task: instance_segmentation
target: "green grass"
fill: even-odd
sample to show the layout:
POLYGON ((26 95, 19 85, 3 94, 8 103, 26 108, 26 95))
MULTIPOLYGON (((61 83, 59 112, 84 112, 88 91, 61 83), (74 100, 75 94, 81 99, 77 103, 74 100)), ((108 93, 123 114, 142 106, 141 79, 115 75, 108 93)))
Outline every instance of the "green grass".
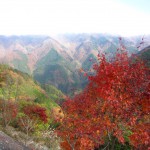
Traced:
MULTIPOLYGON (((8 67, 4 66, 5 65, 0 65, 0 77, 2 76, 4 71, 7 72, 7 79, 6 77, 4 82, 3 80, 3 85, 4 86, 0 87, 0 95, 1 99, 2 97, 15 99, 16 97, 16 90, 17 92, 17 98, 18 100, 25 99, 31 99, 29 100, 34 101, 38 100, 37 102, 41 103, 39 104, 43 104, 49 109, 54 106, 58 106, 57 105, 55 101, 57 99, 59 99, 58 95, 59 95, 59 91, 57 91, 57 89, 52 86, 51 87, 52 90, 48 90, 49 94, 48 94, 33 80, 30 76, 26 74, 8 67), (5 92, 3 95, 2 91, 6 91, 5 92), (56 92, 56 90, 58 94, 55 94, 56 92), (10 93, 10 96, 9 94, 7 93, 10 93), (7 96, 9 95, 9 97, 7 96)), ((0 82, 2 82, 1 80, 0 82)))

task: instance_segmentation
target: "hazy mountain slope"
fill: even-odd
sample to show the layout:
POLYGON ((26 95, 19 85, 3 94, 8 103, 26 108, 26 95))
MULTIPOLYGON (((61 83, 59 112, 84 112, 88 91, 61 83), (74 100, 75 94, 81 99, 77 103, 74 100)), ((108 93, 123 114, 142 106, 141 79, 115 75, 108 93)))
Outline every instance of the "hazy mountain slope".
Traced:
POLYGON ((150 46, 149 46, 145 48, 139 52, 136 56, 137 57, 143 60, 146 64, 146 66, 147 64, 149 68, 150 66, 150 46))
POLYGON ((31 71, 35 70, 38 66, 39 62, 42 58, 43 61, 43 57, 44 57, 48 54, 49 56, 49 51, 50 53, 51 49, 55 49, 59 55, 60 55, 65 59, 70 60, 72 59, 67 53, 65 49, 65 47, 55 40, 50 37, 48 38, 42 42, 42 44, 35 48, 32 52, 28 54, 28 60, 29 58, 28 65, 29 66, 30 66, 31 71))
POLYGON ((30 73, 32 72, 32 68, 28 64, 28 62, 31 62, 32 65, 32 61, 34 61, 35 60, 30 61, 29 58, 30 60, 29 54, 40 46, 43 42, 43 41, 47 39, 47 36, 0 36, 0 62, 9 64, 10 65, 15 68, 20 70, 24 72, 30 73))
MULTIPOLYGON (((119 43, 118 36, 114 36, 105 34, 66 34, 62 35, 59 35, 55 37, 59 42, 64 44, 68 49, 68 51, 71 51, 72 55, 73 58, 78 60, 81 62, 82 62, 87 58, 89 54, 94 53, 92 54, 96 55, 99 53, 105 52, 108 53, 114 53, 117 49, 119 47, 119 43)), ((136 44, 137 46, 137 39, 132 40, 129 38, 122 38, 122 41, 126 47, 130 54, 131 53, 136 53, 137 51, 136 44)))
POLYGON ((25 41, 23 41, 22 37, 18 37, 14 36, 16 37, 1 37, 1 43, 2 43, 0 51, 3 53, 3 51, 5 51, 4 55, 0 59, 1 63, 6 63, 24 72, 30 73, 34 72, 34 77, 41 83, 51 83, 57 87, 59 87, 63 92, 69 91, 70 87, 70 85, 75 86, 73 85, 77 85, 80 83, 78 75, 78 73, 74 72, 75 69, 77 65, 73 60, 71 56, 66 52, 66 48, 58 42, 50 37, 41 37, 37 36, 32 39, 31 36, 23 37, 25 41), (50 77, 47 72, 51 72, 51 73, 50 77))
POLYGON ((80 82, 80 79, 78 74, 79 73, 74 70, 75 69, 75 65, 71 63, 73 62, 69 60, 71 59, 66 59, 54 49, 52 48, 47 55, 38 61, 36 65, 36 68, 33 74, 34 74, 34 78, 38 81, 43 84, 45 83, 50 84, 52 84, 59 89, 61 89, 63 92, 68 93, 71 89, 73 87, 77 87, 75 86, 81 87, 79 86, 80 82))
MULTIPOLYGON (((68 93, 72 92, 72 88, 82 88, 86 83, 84 79, 78 71, 82 68, 87 71, 91 68, 93 64, 96 60, 97 54, 106 53, 108 57, 113 56, 117 49, 120 45, 119 41, 118 36, 114 36, 106 34, 63 34, 61 35, 57 35, 52 37, 46 36, 0 36, 0 62, 8 64, 15 68, 19 70, 33 75, 40 83, 45 84, 52 84, 63 91, 63 92, 68 93)), ((138 53, 141 48, 137 49, 138 44, 139 44, 142 37, 140 36, 138 37, 122 38, 122 42, 125 46, 129 53, 129 54, 134 53, 138 53)), ((144 38, 145 42, 142 46, 145 47, 150 40, 150 36, 144 38)))

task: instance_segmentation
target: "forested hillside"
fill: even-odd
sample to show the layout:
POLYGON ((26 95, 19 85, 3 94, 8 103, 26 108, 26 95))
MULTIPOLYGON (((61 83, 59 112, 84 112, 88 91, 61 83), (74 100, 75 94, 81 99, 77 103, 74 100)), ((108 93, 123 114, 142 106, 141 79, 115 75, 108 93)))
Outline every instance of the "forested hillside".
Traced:
MULTIPOLYGON (((51 85, 45 85, 42 90, 40 85, 27 74, 19 71, 12 68, 7 65, 1 64, 0 67, 0 129, 20 142, 30 147, 35 148, 36 145, 38 145, 38 142, 43 142, 40 149, 43 149, 42 146, 46 146, 49 147, 51 143, 46 141, 48 137, 44 134, 50 133, 56 136, 50 128, 50 126, 54 126, 57 124, 54 120, 61 120, 63 116, 63 113, 59 113, 60 108, 58 104, 59 103, 64 100, 64 95, 57 89, 51 85), (29 143, 32 141, 32 145, 29 143)), ((57 143, 57 136, 56 139, 55 143, 57 143)))

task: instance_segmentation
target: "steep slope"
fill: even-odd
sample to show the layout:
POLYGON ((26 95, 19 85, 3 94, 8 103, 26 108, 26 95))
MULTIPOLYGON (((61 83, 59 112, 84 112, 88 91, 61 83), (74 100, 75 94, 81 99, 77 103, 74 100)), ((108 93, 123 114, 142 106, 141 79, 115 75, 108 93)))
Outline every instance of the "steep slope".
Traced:
MULTIPOLYGON (((57 105, 54 100, 59 99, 63 97, 63 94, 56 89, 51 92, 49 89, 49 94, 44 91, 30 76, 17 70, 15 70, 6 65, 0 65, 0 98, 9 99, 13 100, 11 101, 25 100, 29 100, 34 101, 45 104, 48 108, 50 108, 57 105), (55 99, 52 98, 55 97, 55 99)), ((54 87, 50 88, 53 89, 53 88, 54 87)))
MULTIPOLYGON (((68 48, 68 51, 71 51, 72 57, 82 63, 90 54, 92 54, 96 55, 103 52, 108 53, 112 56, 120 45, 118 38, 118 36, 114 36, 105 34, 66 34, 64 35, 59 35, 55 37, 57 40, 68 48)), ((137 39, 132 40, 129 38, 122 38, 122 41, 123 43, 126 47, 130 54, 132 53, 136 53, 137 51, 136 44, 137 46, 137 39)), ((139 38, 138 39, 139 41, 139 38)))
POLYGON ((145 48, 139 52, 136 56, 144 61, 147 66, 150 67, 150 46, 149 46, 145 48))
POLYGON ((39 61, 42 59, 43 62, 43 57, 46 57, 44 56, 49 55, 49 51, 50 53, 51 49, 55 49, 59 55, 60 54, 64 59, 71 60, 73 59, 67 54, 66 49, 65 47, 55 40, 53 38, 49 37, 43 41, 41 45, 38 46, 32 50, 32 52, 28 54, 28 65, 31 69, 31 71, 34 71, 38 66, 39 61))
POLYGON ((72 87, 80 87, 80 80, 79 73, 75 71, 75 66, 70 59, 65 59, 60 53, 55 50, 57 49, 52 48, 48 53, 48 54, 38 61, 36 65, 36 69, 34 71, 34 78, 38 81, 43 84, 47 83, 48 84, 52 84, 59 89, 66 93, 69 93, 72 87))
MULTIPOLYGON (((47 39, 47 36, 0 36, 0 62, 2 63, 6 63, 19 70, 27 73, 31 73, 32 71, 32 66, 31 68, 29 64, 28 66, 29 59, 29 57, 28 55, 35 49, 40 46, 43 42, 43 41, 47 39)), ((35 61, 33 60, 29 62, 32 64, 32 61, 35 61)))

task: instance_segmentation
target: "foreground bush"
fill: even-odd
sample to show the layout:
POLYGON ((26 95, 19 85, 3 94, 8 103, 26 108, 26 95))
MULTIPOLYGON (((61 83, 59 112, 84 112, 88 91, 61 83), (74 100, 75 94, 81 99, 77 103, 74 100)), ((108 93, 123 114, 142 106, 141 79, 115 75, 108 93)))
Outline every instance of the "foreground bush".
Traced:
MULTIPOLYGON (((148 149, 149 145, 150 137, 149 115, 150 107, 149 108, 150 100, 150 71, 141 61, 133 62, 128 56, 126 52, 122 50, 122 52, 118 51, 114 58, 108 61, 106 59, 106 55, 98 56, 100 63, 94 66, 95 74, 94 76, 89 76, 89 84, 82 93, 78 95, 72 100, 68 99, 64 104, 63 109, 65 113, 65 117, 59 129, 58 128, 58 133, 62 138, 65 142, 62 142, 62 147, 67 150, 72 149, 81 150, 90 150, 98 148, 103 149, 112 149, 116 148, 116 143, 122 145, 126 145, 130 144, 130 148, 131 147, 142 149, 148 149)), ((124 146, 127 148, 128 146, 124 146)))

